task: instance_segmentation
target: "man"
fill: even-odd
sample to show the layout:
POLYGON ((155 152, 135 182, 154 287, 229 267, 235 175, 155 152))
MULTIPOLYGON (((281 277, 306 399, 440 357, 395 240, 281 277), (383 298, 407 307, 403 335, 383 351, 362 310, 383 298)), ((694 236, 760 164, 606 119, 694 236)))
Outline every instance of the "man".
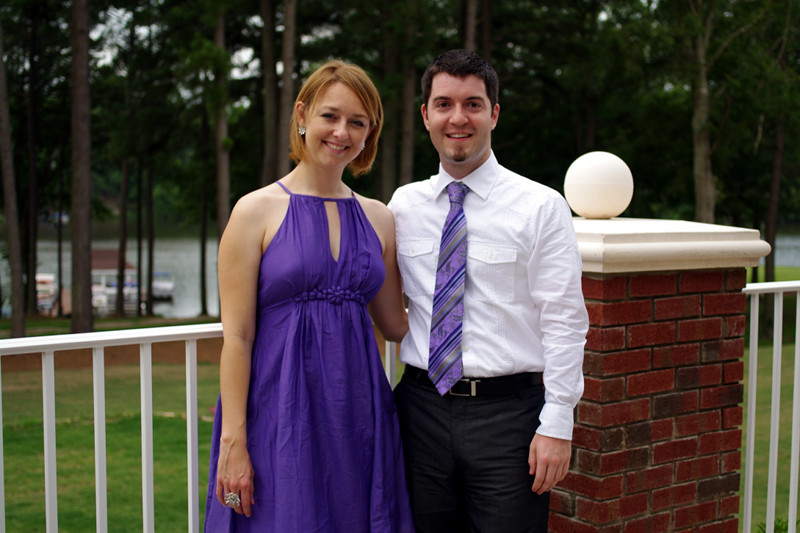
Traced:
POLYGON ((397 189, 389 205, 395 215, 399 264, 409 305, 410 330, 402 342, 400 357, 407 367, 395 393, 399 411, 413 512, 418 533, 473 532, 492 533, 546 531, 550 489, 565 477, 570 463, 574 408, 583 392, 582 360, 588 320, 581 288, 581 263, 569 209, 559 193, 499 166, 491 148, 491 133, 499 119, 497 74, 487 62, 470 51, 452 50, 435 58, 422 77, 422 118, 441 160, 438 175, 397 189))

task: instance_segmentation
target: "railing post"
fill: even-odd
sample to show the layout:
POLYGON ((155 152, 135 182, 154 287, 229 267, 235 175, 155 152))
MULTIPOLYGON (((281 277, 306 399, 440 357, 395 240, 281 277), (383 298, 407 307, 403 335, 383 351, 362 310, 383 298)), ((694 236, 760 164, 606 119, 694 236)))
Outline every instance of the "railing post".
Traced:
POLYGON ((142 492, 143 533, 154 533, 154 505, 153 426, 152 381, 152 344, 143 342, 140 346, 140 384, 141 406, 142 492))
POLYGON ((104 351, 103 347, 95 347, 93 351, 93 382, 95 470, 96 524, 96 532, 103 533, 108 532, 107 500, 106 422, 105 399, 105 370, 104 351))
POLYGON ((55 414, 55 388, 54 351, 47 351, 42 354, 43 433, 44 449, 45 493, 46 528, 47 533, 58 533, 57 485, 56 433, 55 414))
POLYGON ((187 440, 187 481, 188 503, 188 533, 196 533, 200 532, 199 511, 199 478, 198 437, 197 362, 197 340, 187 340, 185 344, 186 364, 186 406, 187 440))

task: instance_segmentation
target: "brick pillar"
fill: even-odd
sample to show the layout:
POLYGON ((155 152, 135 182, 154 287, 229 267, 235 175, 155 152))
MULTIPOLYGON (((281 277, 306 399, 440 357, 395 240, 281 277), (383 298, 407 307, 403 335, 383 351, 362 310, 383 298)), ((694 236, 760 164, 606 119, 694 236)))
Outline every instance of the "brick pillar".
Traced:
MULTIPOLYGON (((585 393, 576 411, 572 467, 566 479, 552 492, 550 530, 556 532, 738 532, 738 519, 742 409, 744 336, 746 328, 745 268, 725 266, 720 268, 611 273, 584 271, 583 290, 590 319, 584 363, 585 393)), ((644 270, 657 270, 658 264, 642 265, 644 270)), ((585 268, 588 248, 582 247, 585 268)), ((596 261, 589 269, 602 270, 596 261)))

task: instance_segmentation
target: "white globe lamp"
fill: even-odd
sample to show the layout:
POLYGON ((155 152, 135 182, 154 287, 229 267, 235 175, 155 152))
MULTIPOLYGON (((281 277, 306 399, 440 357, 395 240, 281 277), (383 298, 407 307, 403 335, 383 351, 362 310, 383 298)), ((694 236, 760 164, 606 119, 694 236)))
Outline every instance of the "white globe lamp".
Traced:
POLYGON ((566 173, 564 183, 565 197, 571 209, 577 214, 588 219, 607 219, 619 216, 628 206, 632 198, 633 190, 633 180, 631 171, 624 161, 616 155, 601 151, 593 151, 580 156, 571 164, 566 173))

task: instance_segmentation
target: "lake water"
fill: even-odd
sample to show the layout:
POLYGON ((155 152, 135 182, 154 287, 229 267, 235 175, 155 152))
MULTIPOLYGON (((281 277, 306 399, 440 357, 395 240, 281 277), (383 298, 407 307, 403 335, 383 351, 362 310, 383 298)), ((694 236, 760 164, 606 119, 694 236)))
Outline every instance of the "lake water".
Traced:
MULTIPOLYGON (((156 302, 153 309, 156 314, 167 317, 187 318, 199 316, 201 310, 199 277, 200 273, 200 245, 197 239, 175 238, 173 239, 157 239, 155 243, 154 266, 156 271, 168 271, 174 274, 175 280, 174 298, 172 302, 156 302)), ((216 272, 217 264, 217 239, 209 239, 206 243, 207 274, 206 278, 207 304, 208 313, 212 316, 219 316, 219 304, 216 272)), ((781 266, 800 267, 800 235, 779 235, 776 240, 776 265, 781 266)), ((38 245, 39 273, 57 273, 57 243, 51 240, 41 240, 38 245)), ((62 266, 63 283, 67 286, 71 285, 71 251, 68 243, 64 243, 62 266)), ((10 294, 10 276, 7 262, 2 258, 2 276, 4 298, 10 294)), ((136 243, 132 240, 127 243, 126 260, 136 267, 136 243)), ((118 243, 113 240, 99 240, 92 243, 93 249, 116 249, 118 243)), ((142 258, 146 264, 146 251, 142 258)))
MULTIPOLYGON (((175 283, 173 302, 154 302, 154 313, 161 316, 181 318, 196 317, 201 313, 200 290, 200 243, 198 239, 176 238, 172 239, 156 239, 154 249, 154 270, 172 272, 175 283)), ((210 316, 219 316, 219 305, 217 279, 217 239, 208 239, 206 243, 206 275, 207 309, 210 316)), ((58 258, 56 241, 45 240, 38 243, 39 273, 57 273, 57 264, 58 258)), ((62 281, 66 287, 71 285, 71 252, 69 243, 65 243, 62 252, 62 281)), ((136 240, 129 240, 126 247, 126 261, 137 268, 136 240)), ((119 244, 115 240, 99 240, 92 243, 93 249, 116 249, 119 244)), ((5 287, 9 275, 7 265, 4 263, 4 295, 8 295, 5 287)), ((145 248, 141 257, 146 269, 147 255, 145 248)))

